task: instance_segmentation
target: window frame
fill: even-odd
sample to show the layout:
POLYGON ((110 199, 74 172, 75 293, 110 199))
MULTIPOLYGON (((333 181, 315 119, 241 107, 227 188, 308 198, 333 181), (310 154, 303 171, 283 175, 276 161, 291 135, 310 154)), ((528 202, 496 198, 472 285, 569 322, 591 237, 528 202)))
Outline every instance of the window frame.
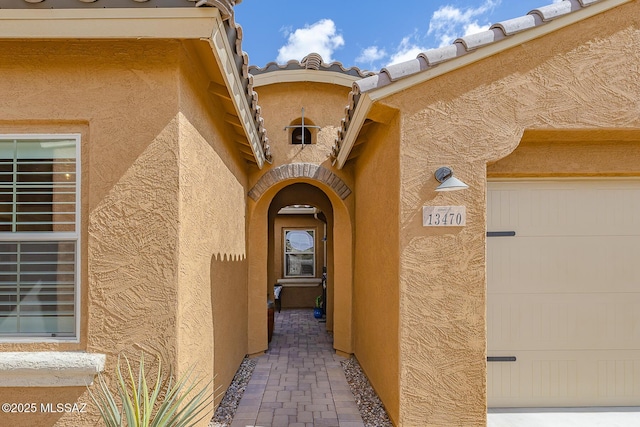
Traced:
POLYGON ((82 242, 81 235, 82 219, 81 215, 82 205, 82 170, 81 147, 82 137, 81 133, 0 133, 0 140, 17 140, 40 139, 48 141, 63 140, 75 140, 75 216, 74 231, 50 231, 22 232, 18 231, 0 232, 0 242, 41 242, 66 241, 75 243, 74 282, 74 334, 67 336, 53 336, 22 334, 0 334, 0 343, 6 343, 15 342, 20 343, 59 342, 80 343, 81 313, 81 288, 82 242))
POLYGON ((283 228, 283 278, 316 278, 316 265, 317 259, 316 248, 317 244, 316 240, 317 230, 314 228, 283 228), (292 275, 288 274, 287 263, 287 255, 292 254, 309 254, 309 252, 312 256, 313 263, 312 261, 313 270, 311 275, 292 275), (288 252, 286 243, 287 241, 287 233, 294 231, 301 231, 303 232, 312 233, 313 239, 313 250, 306 252, 288 252))

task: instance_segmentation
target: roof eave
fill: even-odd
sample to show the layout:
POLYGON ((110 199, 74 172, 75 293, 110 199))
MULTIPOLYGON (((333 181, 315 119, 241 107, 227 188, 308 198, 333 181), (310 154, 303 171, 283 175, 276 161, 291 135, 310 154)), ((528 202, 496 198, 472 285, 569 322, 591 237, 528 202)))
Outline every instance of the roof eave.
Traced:
POLYGON ((256 164, 260 169, 264 166, 265 155, 252 107, 243 91, 242 79, 239 70, 235 65, 233 51, 227 37, 223 19, 218 9, 210 7, 192 8, 96 9, 45 9, 41 10, 7 9, 0 10, 0 39, 21 39, 25 40, 48 39, 163 39, 200 40, 208 42, 224 80, 243 130, 251 147, 256 164))
POLYGON ((30 10, 22 9, 0 9, 0 38, 5 39, 135 39, 139 38, 194 39, 211 36, 214 28, 212 17, 220 17, 216 8, 203 8, 185 7, 183 8, 111 8, 45 9, 30 10), (135 20, 135 25, 130 24, 135 20))
POLYGON ((450 72, 464 67, 504 51, 523 44, 583 20, 630 2, 635 0, 609 0, 595 3, 562 17, 557 18, 542 25, 510 36, 462 55, 421 71, 388 83, 378 88, 369 89, 360 93, 360 98, 355 108, 344 137, 341 141, 336 158, 337 168, 341 169, 347 161, 362 126, 373 103, 450 72))
POLYGON ((249 104, 246 96, 243 92, 243 86, 241 78, 235 65, 231 47, 225 31, 224 24, 218 12, 217 14, 216 27, 211 35, 207 39, 215 56, 222 75, 241 124, 248 140, 258 168, 262 169, 266 160, 259 132, 254 118, 252 114, 253 110, 249 104))
POLYGON ((357 139, 359 133, 373 104, 373 101, 369 95, 365 93, 361 97, 353 113, 349 126, 343 139, 335 162, 338 169, 342 169, 346 163, 357 139))
POLYGON ((510 36, 467 53, 459 57, 449 60, 420 72, 392 82, 385 86, 366 92, 373 101, 382 99, 434 78, 479 61, 546 35, 573 24, 635 0, 608 0, 599 2, 548 22, 545 24, 510 36))
POLYGON ((329 71, 307 70, 279 70, 267 73, 258 74, 253 76, 253 87, 265 86, 273 84, 307 82, 332 84, 347 87, 351 87, 360 77, 353 76, 342 73, 329 71))

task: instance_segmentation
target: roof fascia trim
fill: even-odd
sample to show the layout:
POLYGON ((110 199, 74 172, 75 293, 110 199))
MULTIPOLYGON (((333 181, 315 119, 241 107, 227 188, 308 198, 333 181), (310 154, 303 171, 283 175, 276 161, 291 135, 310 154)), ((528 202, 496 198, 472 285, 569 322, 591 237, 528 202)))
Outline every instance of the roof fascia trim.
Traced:
POLYGON ((318 70, 277 70, 271 72, 253 75, 253 86, 256 87, 271 85, 272 84, 287 83, 308 82, 333 84, 346 87, 352 87, 353 83, 362 78, 357 76, 353 76, 342 73, 318 70))
POLYGON ((460 57, 449 60, 426 70, 393 82, 383 87, 365 92, 374 102, 402 91, 416 85, 479 61, 501 52, 520 45, 609 10, 636 0, 607 0, 576 11, 566 16, 555 19, 541 26, 511 36, 468 53, 460 57))
POLYGON ((244 93, 242 81, 235 64, 234 58, 221 15, 217 9, 213 9, 215 11, 215 17, 216 25, 209 37, 204 39, 209 43, 224 80, 240 122, 248 141, 259 169, 263 168, 265 161, 265 156, 255 121, 253 117, 252 110, 244 93))
POLYGON ((233 52, 226 34, 224 22, 218 9, 207 7, 197 8, 192 8, 60 9, 30 10, 2 10, 0 17, 0 39, 187 39, 207 41, 219 67, 257 164, 261 170, 265 161, 265 156, 251 107, 243 91, 242 79, 235 65, 233 52))
POLYGON ((358 135, 374 102, 368 93, 363 93, 356 107, 345 136, 343 139, 336 161, 336 167, 341 170, 345 164, 354 146, 358 135))
POLYGON ((50 9, 27 10, 23 9, 2 9, 0 15, 0 39, 128 39, 132 38, 169 39, 197 39, 211 36, 214 26, 212 18, 219 17, 219 11, 214 8, 205 8, 185 7, 183 8, 154 8, 50 9), (135 25, 130 24, 135 20, 135 25))

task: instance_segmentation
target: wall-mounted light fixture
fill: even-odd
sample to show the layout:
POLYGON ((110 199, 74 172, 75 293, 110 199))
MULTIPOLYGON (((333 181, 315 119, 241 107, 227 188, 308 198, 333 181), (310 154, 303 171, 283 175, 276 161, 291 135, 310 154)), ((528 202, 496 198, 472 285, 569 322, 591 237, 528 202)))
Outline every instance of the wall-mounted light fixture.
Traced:
POLYGON ((435 172, 435 177, 437 181, 441 183, 434 191, 454 191, 458 190, 467 189, 469 186, 462 181, 453 176, 453 172, 451 168, 447 167, 439 167, 435 172))

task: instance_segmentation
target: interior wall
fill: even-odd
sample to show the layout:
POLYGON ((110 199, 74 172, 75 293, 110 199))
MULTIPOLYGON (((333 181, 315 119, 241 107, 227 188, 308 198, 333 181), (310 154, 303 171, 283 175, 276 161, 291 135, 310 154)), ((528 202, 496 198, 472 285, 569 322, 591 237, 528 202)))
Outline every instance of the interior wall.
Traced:
POLYGON ((387 127, 378 126, 367 142, 366 150, 357 160, 355 168, 356 185, 355 189, 356 215, 354 287, 354 354, 380 397, 391 419, 397 424, 399 419, 399 254, 400 247, 398 222, 399 216, 399 124, 396 116, 387 127))

